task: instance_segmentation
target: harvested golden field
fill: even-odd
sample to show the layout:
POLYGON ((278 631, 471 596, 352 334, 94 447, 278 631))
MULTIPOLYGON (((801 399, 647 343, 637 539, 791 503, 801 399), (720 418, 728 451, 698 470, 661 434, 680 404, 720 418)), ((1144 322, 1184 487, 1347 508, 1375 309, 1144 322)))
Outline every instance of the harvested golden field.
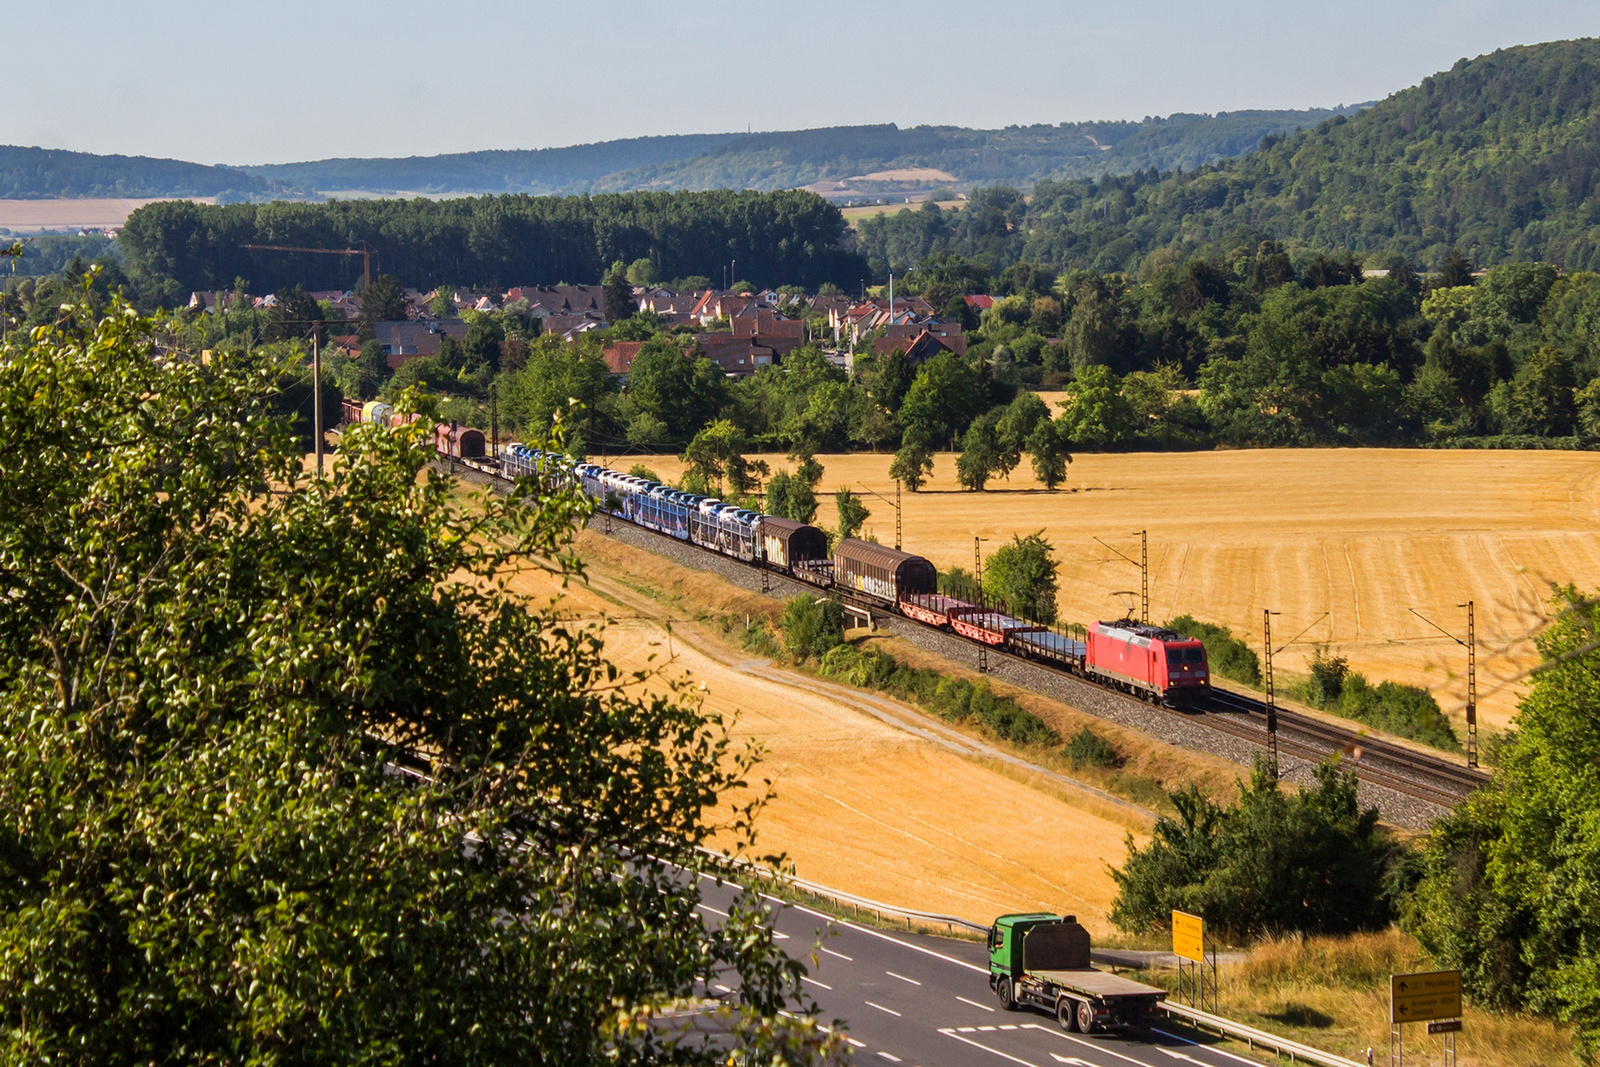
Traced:
MULTIPOLYGON (((1537 662, 1534 648, 1522 636, 1542 617, 1551 582, 1600 588, 1600 453, 1359 449, 1282 450, 1084 455, 1077 456, 1062 491, 1047 493, 1033 480, 1026 459, 1010 480, 981 495, 958 489, 952 454, 936 456, 934 478, 921 493, 903 495, 904 546, 944 567, 973 567, 973 537, 986 537, 985 554, 1013 535, 1043 529, 1061 560, 1061 604, 1065 617, 1079 621, 1121 616, 1126 599, 1112 593, 1138 589, 1138 570, 1095 542, 1098 536, 1137 560, 1139 529, 1149 529, 1151 617, 1159 621, 1180 613, 1227 625, 1260 649, 1263 608, 1283 612, 1273 623, 1276 645, 1311 627, 1278 661, 1279 667, 1302 671, 1314 641, 1325 642, 1370 677, 1429 685, 1458 724, 1463 718, 1465 651, 1409 612, 1411 607, 1458 634, 1465 633, 1464 600, 1477 607, 1481 722, 1502 729, 1514 711, 1518 688, 1497 681, 1537 662)), ((825 467, 819 524, 834 523, 831 494, 839 487, 867 488, 893 499, 888 455, 853 454, 818 457, 825 467)), ((868 530, 892 544, 895 522, 891 504, 868 497, 868 530)), ((662 476, 677 477, 683 465, 668 456, 646 460, 662 476)), ((786 464, 782 456, 767 456, 775 471, 786 464)))
MULTIPOLYGON (((101 229, 122 227, 131 213, 139 207, 168 198, 60 198, 56 199, 0 199, 0 226, 19 233, 61 229, 101 229)), ((190 198, 201 203, 213 203, 215 198, 190 198)))
MULTIPOLYGON (((576 619, 606 624, 607 655, 626 670, 661 668, 656 686, 680 676, 705 686, 705 708, 737 720, 733 735, 755 740, 767 750, 757 777, 771 780, 776 795, 758 818, 758 853, 785 852, 803 878, 890 903, 984 920, 1005 911, 1037 908, 1077 912, 1096 934, 1109 932, 1106 916, 1115 892, 1105 864, 1121 864, 1127 832, 1142 835, 1148 821, 1140 813, 1085 791, 1042 789, 896 726, 894 720, 915 724, 920 715, 880 696, 862 694, 739 653, 693 623, 673 618, 669 632, 664 608, 629 585, 636 577, 607 567, 605 557, 639 552, 586 534, 591 583, 573 583, 564 593, 545 572, 529 570, 514 578, 513 587, 541 598, 561 595, 560 608, 576 619), (997 847, 987 828, 1007 825, 1005 847, 997 847)), ((692 574, 657 560, 664 582, 713 610, 771 612, 776 604, 707 579, 701 589, 692 574)))

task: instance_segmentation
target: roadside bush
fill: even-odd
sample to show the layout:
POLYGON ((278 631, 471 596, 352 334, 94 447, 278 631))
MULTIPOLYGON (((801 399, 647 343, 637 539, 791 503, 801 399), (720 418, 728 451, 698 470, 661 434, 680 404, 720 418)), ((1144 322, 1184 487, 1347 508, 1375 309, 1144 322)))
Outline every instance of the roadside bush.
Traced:
POLYGON ((1396 911, 1387 875, 1397 848, 1378 823, 1378 810, 1358 807, 1356 776, 1330 761, 1316 768, 1317 785, 1288 795, 1263 760, 1258 760, 1237 805, 1225 809, 1206 798, 1195 786, 1169 796, 1178 814, 1158 817, 1148 845, 1141 850, 1128 835, 1128 862, 1112 874, 1120 889, 1110 917, 1116 926, 1131 933, 1164 929, 1174 908, 1198 915, 1237 938, 1291 934, 1336 934, 1379 929, 1391 923, 1396 911))
POLYGON ((1075 769, 1086 767, 1118 767, 1124 762, 1113 743, 1086 726, 1068 740, 1064 751, 1068 760, 1075 769))
POLYGON ((821 657, 843 641, 843 611, 840 603, 835 597, 817 598, 806 593, 787 599, 779 621, 785 651, 796 661, 821 657))
POLYGON ((1192 615, 1184 614, 1167 621, 1167 627, 1187 637, 1199 639, 1205 647, 1210 671, 1223 677, 1252 686, 1260 686, 1262 680, 1258 655, 1244 642, 1234 637, 1228 627, 1198 621, 1192 615))
POLYGON ((995 695, 987 680, 973 683, 965 679, 948 677, 932 669, 907 667, 877 648, 860 649, 848 644, 839 644, 822 656, 818 667, 821 674, 857 687, 875 689, 916 704, 950 723, 974 721, 999 739, 1026 746, 1056 745, 1061 737, 1040 719, 1010 699, 995 695))
POLYGON ((660 483, 662 480, 656 472, 642 463, 638 463, 631 466, 627 472, 629 476, 660 483))

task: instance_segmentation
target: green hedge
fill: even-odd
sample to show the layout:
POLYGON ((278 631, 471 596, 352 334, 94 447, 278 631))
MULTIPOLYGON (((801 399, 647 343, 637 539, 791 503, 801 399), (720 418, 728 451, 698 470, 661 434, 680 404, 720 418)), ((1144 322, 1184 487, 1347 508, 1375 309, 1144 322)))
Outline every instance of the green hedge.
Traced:
POLYGON ((971 682, 965 679, 948 677, 932 669, 908 667, 881 650, 841 644, 827 652, 820 660, 820 673, 859 688, 875 689, 915 703, 943 719, 955 723, 975 721, 998 738, 1022 745, 1059 745, 1060 735, 1036 716, 1009 699, 996 696, 987 681, 971 682))

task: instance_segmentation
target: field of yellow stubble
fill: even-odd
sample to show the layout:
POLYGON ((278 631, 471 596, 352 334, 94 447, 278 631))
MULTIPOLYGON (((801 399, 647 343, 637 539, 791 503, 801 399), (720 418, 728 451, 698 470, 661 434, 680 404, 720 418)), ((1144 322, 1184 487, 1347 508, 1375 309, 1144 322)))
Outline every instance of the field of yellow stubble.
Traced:
MULTIPOLYGON (((546 572, 530 568, 510 579, 512 588, 541 602, 559 596, 559 610, 577 626, 603 626, 607 656, 625 671, 656 671, 644 689, 661 692, 669 678, 704 686, 703 708, 730 721, 736 745, 753 740, 765 750, 751 787, 769 780, 775 795, 758 816, 755 854, 784 853, 801 877, 891 904, 982 920, 1009 910, 1058 910, 1076 914, 1099 936, 1110 932, 1107 916, 1116 890, 1106 866, 1122 864, 1128 832, 1143 840, 1149 820, 1138 812, 1071 788, 1045 788, 871 717, 850 691, 735 651, 695 624, 679 619, 666 630, 660 605, 610 577, 604 554, 645 555, 586 533, 582 548, 592 564, 589 581, 560 586, 546 572), (996 847, 991 830, 1005 823, 1007 847, 996 847)), ((709 610, 737 611, 739 592, 705 579, 697 601, 709 610)), ((657 560, 662 576, 677 577, 677 568, 657 560)), ((743 791, 726 799, 731 805, 750 797, 743 791)))
MULTIPOLYGON (((1158 621, 1183 612, 1228 626, 1260 649, 1263 608, 1283 613, 1272 621, 1277 645, 1312 627, 1276 661, 1280 668, 1303 672, 1313 642, 1325 642, 1370 677, 1428 685, 1457 723, 1463 720, 1465 651, 1410 613, 1411 607, 1464 637, 1466 612, 1456 605, 1472 598, 1477 609, 1481 724, 1503 729, 1521 689, 1497 681, 1538 662, 1532 643, 1519 639, 1546 614, 1551 582, 1600 589, 1600 453, 1353 449, 1283 450, 1078 455, 1062 491, 1047 493, 1032 478, 1028 463, 983 494, 959 490, 952 454, 936 456, 933 480, 921 493, 903 493, 904 546, 945 566, 973 567, 974 536, 986 538, 985 553, 1010 536, 1043 529, 1061 560, 1061 604, 1065 617, 1079 621, 1121 616, 1123 600, 1112 593, 1138 589, 1138 570, 1099 546, 1097 536, 1137 559, 1139 529, 1148 529, 1151 617, 1158 621)), ((833 523, 832 491, 847 485, 894 497, 887 454, 819 456, 826 469, 819 523, 833 523)), ((868 496, 870 531, 892 544, 893 508, 868 496)), ((667 456, 645 461, 663 476, 677 477, 683 465, 667 456)), ((766 456, 775 471, 786 464, 782 456, 766 456)))

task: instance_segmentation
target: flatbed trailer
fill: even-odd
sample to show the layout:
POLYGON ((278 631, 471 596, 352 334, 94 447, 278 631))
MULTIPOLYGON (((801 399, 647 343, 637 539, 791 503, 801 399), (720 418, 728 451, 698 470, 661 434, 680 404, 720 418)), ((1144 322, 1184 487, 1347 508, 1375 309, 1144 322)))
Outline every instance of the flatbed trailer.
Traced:
POLYGON ((1001 916, 989 931, 990 986, 1005 1010, 1013 1011, 1033 1005, 1053 1013, 1063 1030, 1088 1034, 1107 1029, 1141 1029, 1147 1026, 1152 1008, 1167 996, 1164 990, 1094 968, 1090 962, 1090 937, 1073 916, 1026 914, 1001 916))

